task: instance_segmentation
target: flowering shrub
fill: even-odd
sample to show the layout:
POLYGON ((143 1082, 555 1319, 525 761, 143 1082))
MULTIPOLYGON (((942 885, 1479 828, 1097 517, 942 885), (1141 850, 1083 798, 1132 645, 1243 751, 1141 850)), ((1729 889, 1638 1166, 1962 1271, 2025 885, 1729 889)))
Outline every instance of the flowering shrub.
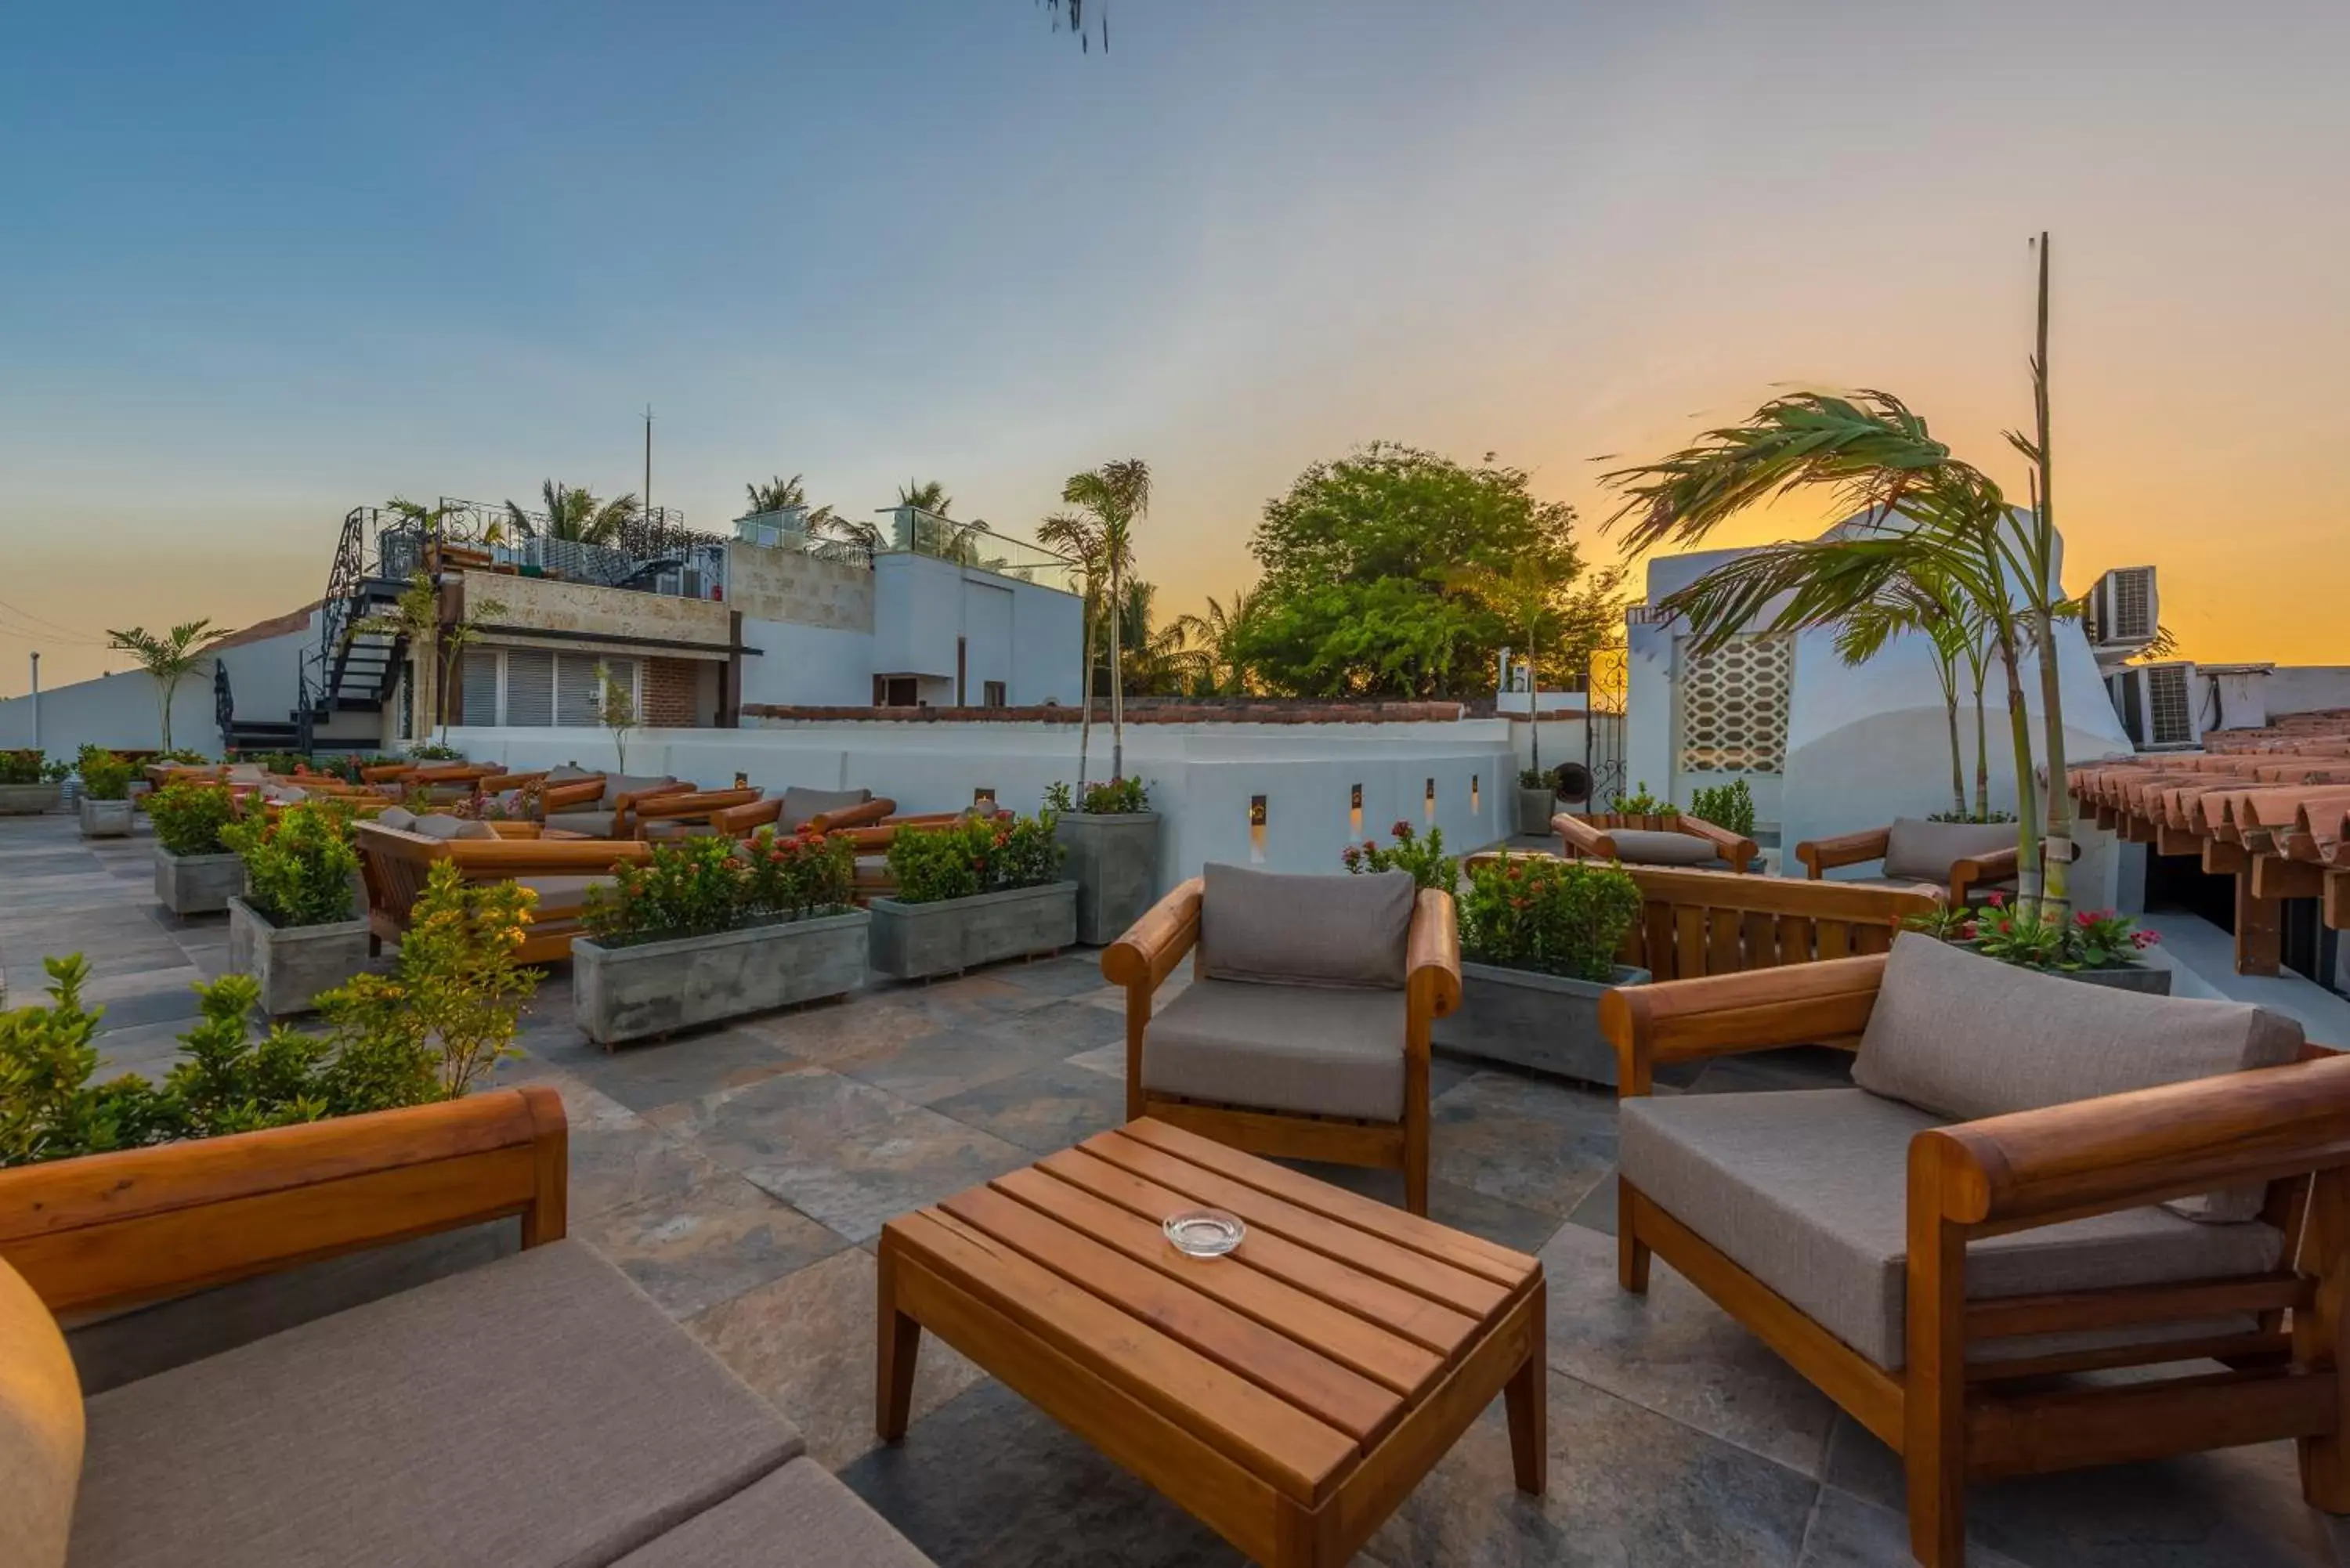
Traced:
POLYGON ((708 935, 750 925, 793 921, 838 911, 852 900, 855 863, 853 846, 847 838, 819 834, 780 836, 768 827, 740 847, 723 835, 692 837, 656 846, 646 862, 617 867, 615 887, 591 892, 585 919, 596 940, 608 945, 708 935))
POLYGON ((1419 888, 1454 891, 1459 880, 1458 861, 1443 853, 1441 828, 1431 827, 1424 839, 1417 836, 1409 822, 1399 820, 1390 826, 1393 847, 1384 847, 1372 841, 1345 846, 1341 853, 1342 863, 1350 874, 1367 874, 1399 869, 1410 873, 1419 888))
POLYGON ((0 784, 26 784, 59 782, 72 772, 71 764, 62 761, 47 762, 39 749, 19 749, 16 750, 0 750, 0 784))
POLYGON ((151 794, 146 805, 161 849, 176 857, 219 855, 227 851, 222 832, 243 815, 234 793, 223 784, 182 780, 151 794))
POLYGON ((1633 877, 1616 867, 1537 856, 1504 856, 1472 861, 1459 911, 1463 956, 1480 963, 1603 982, 1613 977, 1616 956, 1640 911, 1643 898, 1633 877))
POLYGON ((2054 971, 2133 967, 2143 962, 2141 952, 2160 941, 2158 932, 2137 929, 2135 919, 2114 911, 2077 911, 2069 919, 2009 907, 2005 896, 1994 892, 1982 910, 1943 909, 1909 919, 1908 928, 2019 967, 2054 971))
POLYGON ((927 903, 1045 884, 1057 879, 1065 852, 1053 835, 1055 813, 1049 809, 1029 817, 968 817, 951 825, 934 828, 901 829, 895 834, 887 857, 898 888, 897 902, 927 903))
POLYGON ((260 815, 223 826, 220 840, 244 861, 247 883, 246 902, 276 926, 293 927, 328 924, 349 919, 353 910, 353 878, 359 869, 359 856, 350 839, 350 808, 338 801, 320 799, 284 806, 274 822, 260 815))
POLYGON ((1108 815, 1130 815, 1149 811, 1147 788, 1139 778, 1115 777, 1105 783, 1080 785, 1075 804, 1070 787, 1065 783, 1056 781, 1045 791, 1045 807, 1055 814, 1108 815))

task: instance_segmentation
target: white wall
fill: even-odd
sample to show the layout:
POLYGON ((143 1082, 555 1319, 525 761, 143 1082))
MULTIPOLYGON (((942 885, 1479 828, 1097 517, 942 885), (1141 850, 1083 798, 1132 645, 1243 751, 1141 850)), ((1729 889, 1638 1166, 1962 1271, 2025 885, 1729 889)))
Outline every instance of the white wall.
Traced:
POLYGON ((875 632, 871 672, 918 675, 944 680, 945 687, 924 686, 924 700, 952 703, 958 638, 967 642, 967 700, 974 705, 983 700, 983 680, 1005 680, 1008 703, 1016 706, 1076 702, 1081 671, 1082 602, 1073 595, 922 556, 900 553, 878 556, 875 564, 875 632), (1008 602, 1008 654, 995 651, 1005 631, 1008 602))
MULTIPOLYGON (((1350 811, 1351 785, 1363 784, 1362 835, 1382 837, 1397 819, 1427 827, 1426 780, 1438 781, 1435 819, 1451 846, 1464 851, 1493 843, 1510 830, 1516 764, 1501 719, 1443 722, 1359 724, 1132 724, 1125 731, 1128 772, 1142 777, 1167 822, 1162 836, 1161 888, 1193 874, 1209 860, 1250 863, 1249 809, 1254 794, 1268 798, 1263 864, 1275 870, 1336 872, 1341 849, 1356 836, 1350 811)), ((895 800, 902 812, 949 810, 971 805, 974 789, 990 787, 1006 808, 1035 810, 1048 783, 1076 778, 1077 726, 1042 723, 851 722, 777 723, 738 731, 644 730, 629 738, 629 771, 674 774, 711 786, 729 783, 738 770, 771 792, 794 784, 822 788, 868 787, 895 800)), ((574 760, 587 767, 612 765, 612 742, 599 730, 456 729, 451 738, 471 758, 534 768, 574 760)), ((1091 774, 1106 775, 1110 736, 1097 725, 1091 774)))
POLYGON ((1004 682, 1008 698, 1014 661, 1014 596, 1008 585, 967 576, 962 583, 962 617, 964 650, 960 701, 969 706, 984 703, 987 681, 1004 682))
POLYGON ((875 559, 875 639, 873 672, 951 678, 955 669, 956 641, 962 628, 961 568, 949 563, 907 552, 881 555, 875 559))
POLYGON ((1049 702, 1076 706, 1081 700, 1083 618, 1082 601, 1075 596, 1017 581, 1011 583, 1013 609, 1011 675, 1008 701, 1014 706, 1040 706, 1049 702))
POLYGON ((2276 667, 2260 684, 2259 688, 2271 718, 2287 713, 2350 708, 2350 666, 2276 667))
POLYGON ((871 677, 876 669, 873 634, 786 622, 744 619, 742 641, 762 652, 742 658, 743 701, 762 704, 869 706, 873 700, 871 677))

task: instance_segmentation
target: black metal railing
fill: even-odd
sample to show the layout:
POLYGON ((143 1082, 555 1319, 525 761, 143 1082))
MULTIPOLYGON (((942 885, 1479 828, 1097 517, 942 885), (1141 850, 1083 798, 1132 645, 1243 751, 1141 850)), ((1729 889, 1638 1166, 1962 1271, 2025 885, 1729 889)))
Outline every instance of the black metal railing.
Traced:
POLYGON ((234 711, 229 674, 224 661, 215 656, 213 662, 213 686, 215 703, 215 719, 224 753, 234 747, 234 711))

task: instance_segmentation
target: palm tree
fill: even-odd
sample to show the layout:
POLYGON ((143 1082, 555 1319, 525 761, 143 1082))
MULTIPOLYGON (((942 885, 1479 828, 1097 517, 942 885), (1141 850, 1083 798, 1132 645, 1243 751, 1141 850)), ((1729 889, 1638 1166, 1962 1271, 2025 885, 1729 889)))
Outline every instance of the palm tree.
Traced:
POLYGON ((1096 628, 1100 621, 1105 591, 1102 532, 1093 519, 1078 514, 1062 511, 1045 518, 1035 530, 1037 542, 1068 557, 1076 566, 1081 581, 1082 670, 1082 703, 1077 776, 1080 791, 1085 784, 1089 748, 1094 685, 1096 628))
MULTIPOLYGON (((1693 446, 1658 461, 1605 475, 1627 498, 1605 527, 1631 519, 1630 542, 1636 553, 1667 542, 1692 544, 1751 505, 1798 489, 1825 485, 1858 517, 1823 539, 1768 546, 1733 558, 1661 602, 1664 609, 1689 618, 1699 651, 1715 649, 1769 612, 1770 630, 1839 624, 1899 577, 1933 576, 1949 583, 1984 620, 2005 675, 2019 796, 2018 882, 2022 901, 2037 906, 2044 896, 2033 753, 2020 673, 2024 615, 2018 612, 2013 539, 2020 523, 1996 483, 1930 435, 1926 421, 1888 392, 1863 391, 1846 397, 1804 392, 1772 400, 1742 424, 1709 431, 1693 446)), ((2061 905, 2064 892, 2060 874, 2045 895, 2061 905)))
POLYGON ((167 634, 150 634, 140 627, 108 631, 109 649, 128 652, 156 681, 159 694, 161 750, 172 751, 172 708, 176 689, 213 645, 233 634, 229 628, 213 628, 207 618, 172 628, 167 634))
MULTIPOLYGON (((639 501, 632 492, 604 502, 584 488, 571 488, 551 479, 543 482, 542 495, 547 523, 547 538, 605 546, 615 543, 623 526, 638 515, 639 501)), ((532 536, 537 532, 527 511, 510 499, 506 503, 509 521, 522 536, 532 536)))
MULTIPOLYGON (((1867 662, 1896 636, 1915 633, 1928 638, 1945 708, 1950 758, 1954 817, 1967 815, 1967 798, 1960 723, 1959 667, 1971 645, 1967 618, 1959 597, 1948 584, 1929 574, 1919 577, 1905 574, 1884 582, 1871 597, 1854 607, 1837 625, 1834 647, 1842 661, 1850 668, 1867 662)), ((1981 745, 1979 705, 1978 748, 1981 745)))
POLYGON ((1250 673, 1241 652, 1242 639, 1254 607, 1254 596, 1251 589, 1234 589, 1227 605, 1211 595, 1206 600, 1206 614, 1185 614, 1175 622, 1189 643, 1197 646, 1206 686, 1212 695, 1246 695, 1251 688, 1250 673))
MULTIPOLYGON (((1073 475, 1065 483, 1062 499, 1087 514, 1101 532, 1103 562, 1107 574, 1107 604, 1120 605, 1122 575, 1132 566, 1132 535, 1134 527, 1148 512, 1151 490, 1151 474, 1145 460, 1131 458, 1108 462, 1097 469, 1073 475)), ((1122 651, 1118 616, 1110 617, 1110 695, 1113 740, 1113 777, 1122 777, 1123 707, 1122 682, 1122 651)))
POLYGON ((1125 581, 1117 616, 1118 639, 1130 655, 1124 674, 1124 685, 1135 695, 1169 695, 1180 693, 1187 680, 1196 678, 1204 667, 1204 656, 1187 648, 1180 617, 1164 626, 1154 626, 1156 586, 1137 577, 1125 581))
POLYGON ((754 514, 803 506, 806 503, 806 491, 801 473, 795 473, 787 480, 778 476, 764 483, 754 483, 745 484, 750 513, 754 514))
POLYGON ((911 506, 942 518, 949 516, 952 498, 945 492, 941 483, 934 480, 918 483, 910 480, 899 489, 898 502, 899 506, 911 506))

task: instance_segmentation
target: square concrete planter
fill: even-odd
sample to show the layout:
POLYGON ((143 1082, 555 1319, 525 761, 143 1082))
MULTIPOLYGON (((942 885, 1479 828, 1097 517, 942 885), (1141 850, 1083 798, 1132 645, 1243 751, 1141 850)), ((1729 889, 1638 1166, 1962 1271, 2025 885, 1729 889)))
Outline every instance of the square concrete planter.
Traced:
POLYGON ((0 815, 41 814, 57 809, 63 799, 63 785, 56 781, 40 783, 0 784, 0 815))
POLYGON ((1077 883, 1065 881, 931 903, 910 904, 882 898, 871 901, 871 965, 877 972, 892 979, 908 980, 951 973, 1002 960, 1055 951, 1076 942, 1077 883))
POLYGON ((1527 788, 1520 785, 1516 790, 1517 799, 1518 832, 1522 835, 1547 836, 1550 832, 1550 821, 1560 807, 1555 792, 1547 788, 1527 788))
POLYGON ((865 982, 871 915, 861 909, 702 936, 607 947, 586 938, 574 940, 572 984, 576 1018, 588 1039, 606 1046, 846 993, 865 982))
POLYGON ((1464 961, 1461 1005, 1451 1014, 1433 1022, 1432 1043, 1451 1051, 1609 1085, 1617 1083, 1617 1059, 1598 1023, 1599 998, 1614 987, 1645 983, 1652 977, 1645 969, 1619 965, 1607 983, 1464 961))
POLYGON ((156 898, 175 917, 225 911, 230 898, 241 895, 245 885, 243 861, 234 852, 183 857, 172 854, 159 845, 154 851, 156 898))
POLYGON ((129 799, 108 801, 95 800, 85 794, 78 803, 80 834, 87 838, 125 836, 131 835, 133 822, 133 802, 129 799))
POLYGON ((1101 815, 1064 813, 1055 819, 1055 836, 1067 852, 1064 867, 1077 886, 1076 941, 1092 946, 1106 946, 1116 941, 1154 905, 1157 895, 1160 815, 1155 812, 1101 815))
POLYGON ((2171 991, 2171 971, 2167 966, 2132 965, 2106 968, 2053 971, 2064 978, 2085 983, 2144 994, 2168 996, 2171 991))
POLYGON ((276 927, 238 896, 228 898, 231 970, 256 977, 260 983, 260 1005, 272 1018, 312 1011, 317 993, 342 985, 368 968, 369 926, 364 918, 322 925, 286 928, 276 927))

